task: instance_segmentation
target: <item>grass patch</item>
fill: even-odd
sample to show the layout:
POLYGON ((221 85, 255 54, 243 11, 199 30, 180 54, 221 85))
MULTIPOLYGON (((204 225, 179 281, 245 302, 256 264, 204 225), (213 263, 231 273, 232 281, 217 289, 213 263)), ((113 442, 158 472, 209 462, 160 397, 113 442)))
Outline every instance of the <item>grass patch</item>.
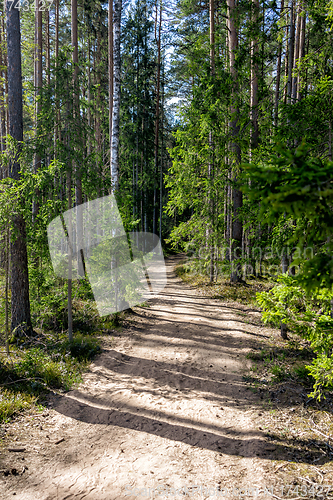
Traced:
POLYGON ((54 334, 50 333, 37 336, 33 338, 23 346, 17 347, 12 347, 11 357, 7 358, 3 354, 0 358, 0 378, 1 382, 0 389, 0 423, 6 421, 20 411, 30 408, 44 400, 47 392, 54 390, 67 391, 82 380, 82 373, 94 356, 100 352, 100 342, 97 338, 79 334, 75 335, 72 343, 70 343, 64 333, 59 340, 55 341, 54 334))
POLYGON ((26 393, 16 392, 12 390, 3 389, 0 393, 0 423, 9 421, 12 417, 19 413, 32 407, 36 402, 37 398, 34 396, 26 393))

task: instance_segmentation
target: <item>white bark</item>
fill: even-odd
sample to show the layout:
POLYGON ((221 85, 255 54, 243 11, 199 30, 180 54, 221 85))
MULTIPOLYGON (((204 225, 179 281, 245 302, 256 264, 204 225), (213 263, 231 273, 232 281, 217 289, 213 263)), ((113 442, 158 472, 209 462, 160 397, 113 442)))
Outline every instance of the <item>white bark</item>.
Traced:
POLYGON ((114 7, 114 81, 113 104, 112 123, 111 154, 110 162, 111 168, 111 194, 118 190, 119 176, 119 129, 120 107, 121 73, 120 41, 121 22, 122 0, 115 0, 114 7))

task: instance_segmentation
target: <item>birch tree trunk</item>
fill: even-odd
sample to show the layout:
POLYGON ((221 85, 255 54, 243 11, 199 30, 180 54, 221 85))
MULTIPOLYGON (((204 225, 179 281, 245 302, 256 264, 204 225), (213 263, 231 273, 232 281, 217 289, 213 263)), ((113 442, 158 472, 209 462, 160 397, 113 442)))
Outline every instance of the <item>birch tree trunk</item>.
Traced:
POLYGON ((111 156, 110 162, 111 168, 111 194, 115 193, 118 189, 119 183, 119 130, 120 108, 121 75, 120 39, 121 25, 122 0, 115 0, 114 7, 114 83, 113 104, 112 123, 111 156))

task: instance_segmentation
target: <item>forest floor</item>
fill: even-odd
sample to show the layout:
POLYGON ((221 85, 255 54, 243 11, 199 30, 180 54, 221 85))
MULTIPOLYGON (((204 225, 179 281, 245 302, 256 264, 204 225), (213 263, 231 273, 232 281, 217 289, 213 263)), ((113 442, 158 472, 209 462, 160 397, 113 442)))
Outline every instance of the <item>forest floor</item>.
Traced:
POLYGON ((303 400, 304 388, 293 381, 285 381, 273 394, 268 392, 266 379, 259 385, 251 384, 254 362, 249 355, 264 349, 277 338, 278 332, 262 325, 259 311, 254 308, 201 296, 196 289, 185 283, 175 274, 174 267, 181 258, 177 256, 167 259, 168 285, 158 298, 150 300, 147 307, 136 307, 121 330, 114 338, 104 337, 102 354, 95 358, 81 384, 74 390, 62 395, 54 394, 49 397, 48 409, 19 416, 7 425, 0 446, 0 499, 5 500, 14 497, 21 500, 114 500, 156 498, 162 499, 257 498, 261 500, 278 498, 333 498, 326 485, 333 485, 329 440, 326 434, 330 429, 332 413, 329 407, 320 411, 303 400), (322 423, 326 417, 328 425, 323 428, 322 423))

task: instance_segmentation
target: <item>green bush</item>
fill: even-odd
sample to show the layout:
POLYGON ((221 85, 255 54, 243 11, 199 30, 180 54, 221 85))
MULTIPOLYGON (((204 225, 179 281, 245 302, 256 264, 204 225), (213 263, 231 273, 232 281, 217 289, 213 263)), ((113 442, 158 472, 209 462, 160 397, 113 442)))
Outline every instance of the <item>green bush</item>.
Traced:
POLYGON ((283 322, 290 331, 309 341, 313 352, 317 355, 310 366, 306 364, 306 368, 299 368, 299 376, 306 377, 307 381, 311 380, 313 384, 313 391, 311 395, 320 399, 323 394, 323 389, 330 389, 333 385, 333 318, 331 318, 331 302, 333 298, 332 290, 323 287, 306 292, 299 284, 298 278, 286 274, 280 276, 276 286, 268 292, 257 293, 257 301, 263 309, 262 316, 263 321, 277 327, 283 322))
POLYGON ((98 344, 98 340, 94 338, 84 336, 80 334, 75 336, 72 342, 67 341, 69 340, 64 341, 61 347, 61 350, 64 355, 69 354, 74 358, 80 361, 86 361, 90 360, 97 354, 102 350, 98 344))

